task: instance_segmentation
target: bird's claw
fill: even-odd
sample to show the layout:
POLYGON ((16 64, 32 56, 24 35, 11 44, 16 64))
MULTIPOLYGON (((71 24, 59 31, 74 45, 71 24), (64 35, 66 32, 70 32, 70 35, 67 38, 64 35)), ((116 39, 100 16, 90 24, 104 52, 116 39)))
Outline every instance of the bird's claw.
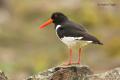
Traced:
POLYGON ((63 64, 63 66, 67 66, 72 65, 80 64, 80 62, 74 62, 70 63, 71 62, 63 64))

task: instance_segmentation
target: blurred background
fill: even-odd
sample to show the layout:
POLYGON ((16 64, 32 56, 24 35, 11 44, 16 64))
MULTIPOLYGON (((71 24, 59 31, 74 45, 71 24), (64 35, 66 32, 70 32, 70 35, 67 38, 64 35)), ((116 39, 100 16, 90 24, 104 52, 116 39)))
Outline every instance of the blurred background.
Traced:
MULTIPOLYGON (((0 69, 2 70, 6 73, 10 80, 21 80, 27 77, 27 76, 35 74, 41 71, 43 71, 54 66, 60 65, 61 64, 67 61, 69 52, 67 48, 56 36, 54 28, 52 24, 45 28, 41 30, 38 29, 39 25, 48 20, 53 12, 62 12, 68 16, 71 20, 75 22, 83 25, 87 28, 89 32, 95 36, 105 44, 103 46, 93 45, 92 44, 88 46, 83 49, 82 60, 82 64, 87 65, 93 70, 96 72, 94 73, 102 72, 116 67, 120 67, 120 0, 0 0, 0 69)), ((74 62, 77 58, 77 53, 75 53, 74 56, 74 62)))

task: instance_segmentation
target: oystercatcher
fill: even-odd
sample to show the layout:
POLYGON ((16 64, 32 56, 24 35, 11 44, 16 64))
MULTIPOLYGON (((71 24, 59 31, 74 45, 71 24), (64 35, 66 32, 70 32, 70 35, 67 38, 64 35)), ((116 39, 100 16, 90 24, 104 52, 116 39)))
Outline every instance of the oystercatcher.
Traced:
POLYGON ((95 37, 89 34, 87 30, 81 25, 75 23, 69 20, 68 17, 63 14, 64 13, 58 12, 54 12, 56 13, 53 13, 50 19, 39 27, 41 29, 50 24, 50 23, 54 23, 55 24, 55 28, 57 35, 61 41, 67 45, 70 50, 70 57, 68 65, 69 63, 69 65, 73 63, 72 60, 72 47, 77 46, 79 47, 78 60, 77 64, 80 64, 80 60, 81 48, 86 45, 91 43, 98 44, 102 45, 102 43, 95 37))

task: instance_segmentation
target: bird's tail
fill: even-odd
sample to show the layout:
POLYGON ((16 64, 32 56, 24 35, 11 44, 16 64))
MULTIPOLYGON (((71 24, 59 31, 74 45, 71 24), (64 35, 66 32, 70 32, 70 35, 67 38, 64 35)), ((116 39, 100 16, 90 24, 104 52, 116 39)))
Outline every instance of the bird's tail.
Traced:
POLYGON ((103 45, 103 43, 98 40, 97 41, 93 41, 94 45, 95 44, 103 45))

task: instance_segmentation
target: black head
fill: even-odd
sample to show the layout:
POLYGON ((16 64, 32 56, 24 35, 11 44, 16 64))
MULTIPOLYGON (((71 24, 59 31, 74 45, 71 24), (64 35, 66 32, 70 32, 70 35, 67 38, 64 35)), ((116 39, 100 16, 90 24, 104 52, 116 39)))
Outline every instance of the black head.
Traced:
POLYGON ((54 23, 56 25, 61 24, 69 20, 68 19, 64 14, 63 14, 59 12, 54 12, 56 13, 53 13, 50 19, 44 23, 39 27, 41 29, 52 23, 54 23))
POLYGON ((60 24, 66 21, 67 20, 69 19, 64 15, 65 14, 58 12, 56 12, 52 14, 51 19, 52 19, 54 24, 60 24))

